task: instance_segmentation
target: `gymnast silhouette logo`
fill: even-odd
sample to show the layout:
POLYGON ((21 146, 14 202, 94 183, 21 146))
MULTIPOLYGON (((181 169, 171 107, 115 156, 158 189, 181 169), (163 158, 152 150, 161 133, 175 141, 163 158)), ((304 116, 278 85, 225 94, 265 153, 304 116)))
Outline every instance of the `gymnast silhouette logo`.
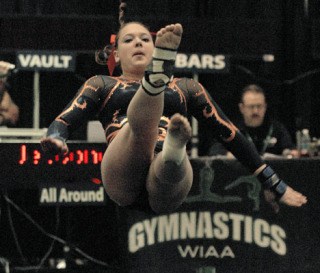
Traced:
MULTIPOLYGON (((207 163, 200 171, 200 179, 199 184, 200 194, 188 197, 186 200, 187 203, 200 202, 228 203, 229 202, 241 202, 242 198, 239 196, 224 195, 220 195, 215 193, 210 190, 214 180, 214 171, 207 163)), ((261 185, 254 176, 248 175, 250 176, 242 176, 238 178, 223 188, 226 190, 230 190, 236 188, 242 184, 246 184, 247 188, 247 197, 253 201, 254 205, 253 210, 258 212, 260 205, 260 197, 261 185)))

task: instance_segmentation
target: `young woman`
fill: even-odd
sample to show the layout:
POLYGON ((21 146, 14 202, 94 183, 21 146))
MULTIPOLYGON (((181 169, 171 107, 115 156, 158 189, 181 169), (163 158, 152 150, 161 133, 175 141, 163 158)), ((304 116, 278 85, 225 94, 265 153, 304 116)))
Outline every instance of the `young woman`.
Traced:
POLYGON ((265 187, 272 192, 270 202, 274 205, 277 198, 284 203, 291 206, 300 206, 306 203, 306 197, 286 185, 275 173, 272 169, 263 162, 255 149, 225 116, 206 91, 202 85, 190 79, 172 78, 172 72, 177 49, 180 43, 183 30, 180 24, 167 25, 156 33, 155 45, 149 30, 139 22, 132 22, 122 25, 116 37, 114 53, 115 60, 121 64, 122 73, 121 77, 103 76, 96 76, 87 80, 77 93, 75 97, 49 127, 47 136, 40 141, 44 150, 63 154, 68 151, 66 141, 70 133, 88 119, 97 116, 105 130, 108 145, 101 164, 101 173, 104 186, 109 197, 121 206, 131 205, 141 198, 143 192, 146 191, 149 204, 155 213, 173 211, 185 200, 192 185, 193 173, 186 151, 186 144, 191 136, 191 127, 186 117, 190 114, 215 129, 216 135, 233 154, 251 171, 256 174, 265 187))

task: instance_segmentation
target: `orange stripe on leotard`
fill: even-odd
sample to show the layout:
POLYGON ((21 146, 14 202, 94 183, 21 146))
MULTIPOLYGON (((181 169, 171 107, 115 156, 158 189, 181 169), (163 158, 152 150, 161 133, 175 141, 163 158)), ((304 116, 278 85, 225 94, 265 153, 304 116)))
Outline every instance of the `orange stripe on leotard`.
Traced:
POLYGON ((201 84, 199 84, 201 87, 201 92, 197 93, 196 92, 196 96, 204 95, 205 99, 212 109, 210 113, 207 112, 206 108, 203 109, 203 115, 207 118, 209 118, 213 116, 214 115, 217 121, 221 124, 225 126, 230 129, 231 133, 230 137, 223 139, 227 142, 229 142, 233 140, 235 136, 238 129, 233 123, 225 121, 225 120, 220 117, 215 107, 209 98, 204 88, 201 84))
MULTIPOLYGON (((117 80, 117 83, 115 85, 110 91, 108 95, 104 101, 100 110, 102 110, 105 106, 118 87, 121 85, 121 88, 119 89, 126 89, 127 86, 130 86, 130 84, 129 84, 125 81, 121 80, 120 77, 113 77, 113 79, 117 80)), ((136 82, 138 81, 134 81, 132 82, 136 82)))
MULTIPOLYGON (((71 111, 76 107, 82 109, 80 110, 84 110, 87 106, 87 102, 85 101, 81 104, 80 105, 77 101, 78 99, 83 93, 86 89, 90 89, 94 91, 95 92, 100 88, 98 87, 94 87, 90 85, 86 82, 83 86, 77 97, 75 98, 70 106, 58 116, 57 116, 55 120, 59 121, 65 124, 66 125, 70 125, 64 121, 61 117, 62 116, 67 113, 71 111)), ((92 78, 96 78, 98 76, 96 76, 92 78)))
POLYGON ((115 91, 119 86, 121 83, 118 79, 117 82, 115 85, 110 91, 108 95, 104 101, 100 109, 100 111, 104 108, 107 103, 115 91))
POLYGON ((180 102, 185 104, 186 109, 187 111, 187 107, 186 98, 183 92, 177 84, 176 82, 181 79, 177 78, 174 78, 172 82, 170 82, 168 86, 173 90, 177 91, 180 97, 180 102))

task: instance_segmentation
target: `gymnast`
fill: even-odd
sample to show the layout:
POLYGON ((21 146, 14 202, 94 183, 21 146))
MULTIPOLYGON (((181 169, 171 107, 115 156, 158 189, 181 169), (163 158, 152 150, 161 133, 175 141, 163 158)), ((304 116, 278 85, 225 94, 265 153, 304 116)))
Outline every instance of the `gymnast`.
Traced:
POLYGON ((197 120, 214 129, 215 136, 252 174, 256 175, 268 193, 268 201, 276 211, 279 201, 290 206, 299 207, 307 202, 307 198, 302 194, 294 190, 283 181, 268 164, 263 161, 255 148, 229 120, 200 83, 188 78, 173 78, 174 62, 184 29, 180 23, 170 24, 162 28, 156 33, 155 42, 148 28, 140 22, 124 22, 125 3, 121 0, 120 11, 120 28, 112 45, 105 47, 103 54, 96 55, 97 61, 106 63, 112 58, 120 65, 122 73, 119 77, 100 75, 90 78, 82 85, 72 100, 50 125, 46 136, 40 141, 44 151, 63 154, 68 152, 67 140, 71 133, 87 120, 97 117, 105 130, 107 146, 101 165, 101 174, 104 187, 109 197, 120 206, 132 205, 144 196, 152 210, 156 213, 170 212, 176 209, 184 202, 192 186, 193 172, 185 147, 191 136, 191 127, 186 117, 193 115, 197 120))

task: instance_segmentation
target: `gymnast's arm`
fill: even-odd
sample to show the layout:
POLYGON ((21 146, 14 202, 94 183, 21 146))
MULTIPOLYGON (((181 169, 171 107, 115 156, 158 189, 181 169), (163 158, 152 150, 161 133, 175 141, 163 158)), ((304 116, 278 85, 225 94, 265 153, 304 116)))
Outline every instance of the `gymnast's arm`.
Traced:
POLYGON ((42 150, 56 154, 64 154, 68 152, 68 148, 66 142, 72 132, 90 119, 97 115, 103 102, 103 92, 105 91, 106 79, 112 82, 112 79, 107 77, 103 78, 100 76, 96 76, 87 80, 80 88, 74 97, 49 126, 46 137, 44 137, 41 141, 42 150))
POLYGON ((253 173, 263 165, 265 164, 253 144, 247 140, 244 136, 226 116, 212 98, 202 85, 192 80, 186 79, 184 84, 188 91, 189 101, 188 105, 189 113, 193 115, 197 120, 213 130, 216 137, 239 161, 253 173))
POLYGON ((295 191, 290 187, 281 179, 278 176, 269 165, 264 162, 258 153, 254 145, 250 143, 225 115, 211 97, 202 85, 190 79, 186 79, 181 85, 184 85, 184 89, 188 90, 187 94, 189 99, 188 107, 189 111, 198 121, 206 124, 212 128, 218 140, 246 167, 254 174, 255 174, 265 189, 269 190, 272 194, 269 200, 266 198, 277 212, 279 210, 274 200, 279 199, 288 205, 295 206, 300 206, 307 202, 306 197, 295 191))

